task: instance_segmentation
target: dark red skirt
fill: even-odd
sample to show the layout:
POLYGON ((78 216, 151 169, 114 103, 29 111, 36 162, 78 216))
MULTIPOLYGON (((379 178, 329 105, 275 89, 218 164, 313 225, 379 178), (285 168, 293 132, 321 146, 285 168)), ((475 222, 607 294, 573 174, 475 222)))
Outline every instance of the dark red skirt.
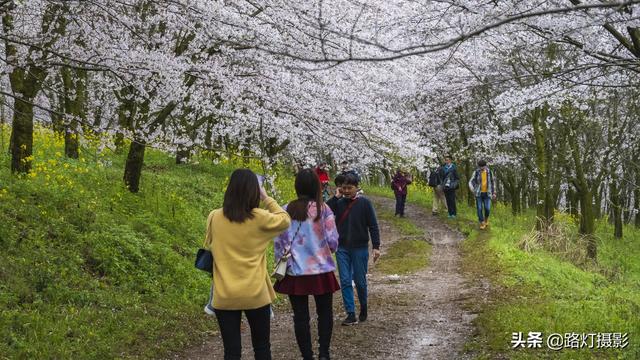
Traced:
POLYGON ((340 289, 340 286, 333 271, 328 273, 309 275, 293 276, 287 275, 281 280, 275 283, 274 288, 278 293, 290 295, 322 295, 335 292, 340 289))

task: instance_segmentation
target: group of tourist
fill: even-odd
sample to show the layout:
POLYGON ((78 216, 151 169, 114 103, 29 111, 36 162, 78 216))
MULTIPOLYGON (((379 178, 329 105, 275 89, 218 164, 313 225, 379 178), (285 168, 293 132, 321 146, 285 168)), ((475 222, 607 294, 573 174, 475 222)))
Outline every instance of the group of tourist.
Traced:
MULTIPOLYGON (((204 311, 217 317, 224 348, 224 359, 241 359, 241 318, 244 311, 249 324, 255 359, 271 359, 270 338, 271 305, 277 292, 288 296, 293 312, 293 325, 298 346, 303 359, 315 359, 310 329, 309 296, 313 296, 318 320, 318 355, 321 360, 329 360, 333 323, 333 294, 340 289, 346 317, 341 324, 346 326, 355 325, 368 320, 367 275, 371 241, 373 262, 380 257, 380 237, 376 214, 371 202, 361 194, 359 174, 343 163, 341 172, 334 178, 336 192, 329 194, 329 177, 325 162, 314 169, 302 169, 297 173, 294 186, 297 198, 282 207, 268 195, 255 173, 247 169, 238 169, 232 173, 225 194, 222 208, 214 210, 208 215, 205 245, 213 255, 213 276, 209 302, 204 311), (286 274, 273 285, 267 270, 267 248, 273 240, 275 261, 286 260, 286 274), (353 285, 355 285, 360 311, 357 317, 353 285), (336 263, 340 281, 335 277, 336 263)), ((437 214, 441 206, 446 206, 450 217, 456 217, 455 194, 460 179, 451 158, 447 157, 444 164, 433 170, 428 183, 434 188, 433 213, 437 214)), ((487 226, 491 201, 495 196, 493 176, 483 160, 468 183, 478 201, 478 214, 482 228, 487 226)), ((396 196, 396 215, 403 218, 408 185, 412 183, 412 177, 399 168, 392 180, 392 187, 396 196)))
POLYGON ((243 311, 249 323, 255 359, 271 359, 270 332, 271 305, 277 292, 288 296, 293 312, 293 322, 297 343, 303 359, 314 359, 314 354, 310 330, 309 295, 314 297, 318 319, 318 359, 328 359, 333 326, 333 294, 341 289, 343 302, 347 315, 342 324, 346 326, 366 321, 368 317, 367 288, 366 276, 369 258, 369 240, 373 245, 373 262, 380 256, 380 236, 375 212, 371 203, 360 191, 360 176, 354 170, 346 170, 335 178, 336 192, 325 202, 322 195, 328 188, 328 176, 319 176, 318 170, 327 170, 320 167, 316 169, 303 169, 297 173, 294 186, 298 198, 281 207, 267 193, 251 170, 239 169, 232 173, 225 195, 222 208, 213 210, 208 217, 205 244, 213 256, 213 277, 211 295, 205 311, 216 316, 224 346, 224 359, 241 359, 240 323, 243 311), (287 264, 286 274, 273 285, 267 270, 266 248, 275 237, 274 252, 276 260, 284 257, 287 264), (353 283, 357 290, 360 309, 356 318, 353 283), (336 280, 333 253, 335 253, 340 281, 336 280))

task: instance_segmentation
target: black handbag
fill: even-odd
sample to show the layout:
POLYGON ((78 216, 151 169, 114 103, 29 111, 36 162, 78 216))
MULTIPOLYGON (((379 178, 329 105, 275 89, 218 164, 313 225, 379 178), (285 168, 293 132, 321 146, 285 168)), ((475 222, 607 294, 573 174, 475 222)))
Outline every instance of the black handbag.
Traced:
MULTIPOLYGON (((206 236, 205 240, 202 246, 202 248, 198 249, 197 254, 196 252, 195 267, 198 269, 208 272, 212 274, 213 272, 213 261, 214 263, 213 255, 211 251, 205 248, 206 246, 206 236)), ((208 223, 206 231, 210 231, 208 223)))
POLYGON ((213 257, 211 251, 201 248, 197 251, 195 263, 195 267, 201 270, 211 273, 213 272, 213 257))

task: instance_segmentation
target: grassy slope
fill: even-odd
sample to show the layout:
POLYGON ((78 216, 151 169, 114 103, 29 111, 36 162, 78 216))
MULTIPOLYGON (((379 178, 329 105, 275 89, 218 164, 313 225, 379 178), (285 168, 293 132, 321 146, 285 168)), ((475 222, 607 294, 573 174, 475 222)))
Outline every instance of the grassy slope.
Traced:
MULTIPOLYGON (((0 331, 0 358, 71 358, 158 357, 167 350, 179 348, 213 327, 214 320, 201 312, 208 295, 208 277, 193 267, 194 255, 203 238, 205 217, 211 209, 221 205, 225 183, 233 167, 229 164, 201 165, 175 166, 172 158, 158 151, 147 151, 140 194, 131 194, 125 190, 121 182, 125 156, 104 152, 100 155, 93 146, 85 147, 79 161, 63 159, 63 143, 46 132, 36 132, 34 155, 34 172, 21 180, 9 174, 9 159, 6 153, 0 154, 0 255, 0 331)), ((289 196, 291 184, 282 183, 289 196)), ((5 129, 5 147, 9 132, 5 129)))
MULTIPOLYGON (((480 314, 475 323, 479 332, 466 346, 481 358, 537 359, 542 358, 567 359, 640 359, 640 230, 625 226, 625 235, 623 240, 613 239, 611 226, 604 221, 598 224, 599 256, 597 264, 584 264, 577 266, 555 254, 541 249, 530 252, 522 251, 518 245, 522 238, 530 233, 534 225, 534 213, 529 213, 516 217, 512 216, 509 208, 499 205, 492 210, 490 231, 478 232, 474 209, 459 203, 459 218, 454 221, 446 220, 459 227, 469 238, 463 243, 464 269, 472 280, 483 278, 490 279, 494 286, 488 303, 473 302, 470 306, 480 314), (520 332, 540 331, 546 334, 555 333, 579 333, 616 332, 629 333, 629 346, 624 350, 602 349, 598 351, 590 350, 564 350, 557 352, 541 349, 511 350, 511 332, 520 332)), ((408 201, 431 209, 431 191, 421 186, 411 186, 408 201)), ((561 213, 556 219, 576 232, 574 221, 561 213)), ((376 193, 389 195, 386 191, 371 189, 376 193)))

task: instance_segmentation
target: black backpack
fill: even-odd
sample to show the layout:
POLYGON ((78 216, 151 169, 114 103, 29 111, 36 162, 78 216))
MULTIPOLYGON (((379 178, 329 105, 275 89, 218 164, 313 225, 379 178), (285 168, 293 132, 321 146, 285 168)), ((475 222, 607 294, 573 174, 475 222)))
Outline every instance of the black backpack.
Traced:
POLYGON ((428 186, 432 187, 436 187, 438 184, 438 169, 435 169, 431 171, 431 172, 428 179, 428 186))

